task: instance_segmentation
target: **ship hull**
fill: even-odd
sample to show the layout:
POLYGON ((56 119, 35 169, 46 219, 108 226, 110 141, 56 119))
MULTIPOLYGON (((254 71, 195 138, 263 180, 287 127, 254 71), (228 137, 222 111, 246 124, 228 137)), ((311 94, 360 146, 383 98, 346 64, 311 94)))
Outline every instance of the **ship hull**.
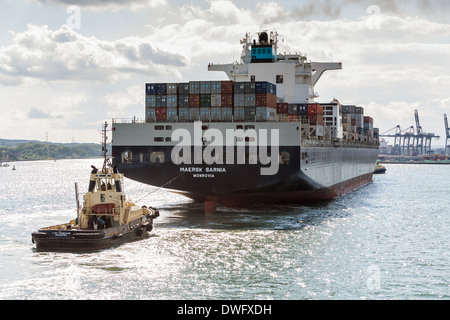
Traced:
POLYGON ((224 206, 248 206, 248 205, 289 203, 296 204, 318 201, 329 200, 371 183, 378 154, 378 148, 355 144, 351 144, 344 146, 337 146, 332 143, 304 141, 300 146, 280 146, 280 152, 289 153, 289 162, 280 164, 276 175, 261 175, 261 170, 264 166, 256 164, 222 164, 208 165, 204 164, 176 165, 170 160, 171 147, 166 148, 150 146, 113 146, 113 154, 118 155, 126 153, 143 156, 135 158, 130 162, 122 162, 119 156, 115 158, 119 170, 124 173, 126 177, 148 185, 165 188, 172 192, 177 193, 198 201, 205 201, 212 198, 224 206), (149 155, 155 152, 164 153, 164 163, 152 163, 149 155))

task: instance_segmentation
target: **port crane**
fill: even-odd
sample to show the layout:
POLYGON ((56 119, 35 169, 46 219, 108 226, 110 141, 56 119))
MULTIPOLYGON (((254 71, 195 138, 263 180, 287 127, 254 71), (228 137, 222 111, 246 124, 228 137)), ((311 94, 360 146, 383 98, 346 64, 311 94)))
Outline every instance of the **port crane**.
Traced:
POLYGON ((420 124, 418 109, 414 111, 415 118, 415 122, 416 126, 411 126, 404 130, 403 131, 399 125, 381 134, 380 137, 394 137, 394 147, 392 151, 392 155, 421 155, 431 153, 431 149, 432 139, 437 139, 441 138, 433 133, 429 133, 425 132, 420 124), (390 133, 395 130, 394 134, 390 133))
POLYGON ((450 129, 448 123, 447 115, 445 113, 444 115, 444 119, 446 134, 445 152, 445 154, 447 157, 450 153, 450 129))

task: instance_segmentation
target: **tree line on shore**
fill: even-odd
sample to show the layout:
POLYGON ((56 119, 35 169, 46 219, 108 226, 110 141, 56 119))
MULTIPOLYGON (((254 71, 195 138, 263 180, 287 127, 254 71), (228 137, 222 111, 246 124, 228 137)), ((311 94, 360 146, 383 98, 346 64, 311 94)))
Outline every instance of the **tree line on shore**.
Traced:
POLYGON ((101 154, 102 147, 100 144, 86 143, 79 143, 61 144, 37 142, 29 142, 27 143, 23 143, 12 146, 0 146, 0 159, 3 161, 14 161, 37 160, 77 159, 81 159, 101 157, 102 153, 101 154))

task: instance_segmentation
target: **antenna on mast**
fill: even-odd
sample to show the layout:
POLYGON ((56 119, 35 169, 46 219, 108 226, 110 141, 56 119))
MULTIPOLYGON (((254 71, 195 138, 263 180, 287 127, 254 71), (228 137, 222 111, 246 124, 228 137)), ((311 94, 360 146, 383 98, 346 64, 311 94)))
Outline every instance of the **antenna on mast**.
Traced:
POLYGON ((104 159, 104 161, 102 171, 105 173, 107 173, 107 166, 110 165, 110 160, 107 156, 108 149, 107 148, 107 139, 108 141, 107 130, 108 124, 105 120, 105 122, 102 126, 101 134, 102 136, 102 155, 104 159))

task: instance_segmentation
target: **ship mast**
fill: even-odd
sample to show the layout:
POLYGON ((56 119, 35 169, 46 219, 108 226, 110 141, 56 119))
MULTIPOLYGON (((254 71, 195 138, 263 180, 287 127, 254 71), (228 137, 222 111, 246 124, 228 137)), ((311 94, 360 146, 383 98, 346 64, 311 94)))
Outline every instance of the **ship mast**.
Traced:
POLYGON ((110 166, 111 166, 110 160, 107 156, 108 149, 107 148, 107 141, 108 139, 107 134, 107 130, 108 124, 106 121, 102 126, 101 134, 102 136, 102 142, 101 140, 102 146, 102 156, 104 159, 102 170, 103 173, 107 173, 107 167, 110 166))

